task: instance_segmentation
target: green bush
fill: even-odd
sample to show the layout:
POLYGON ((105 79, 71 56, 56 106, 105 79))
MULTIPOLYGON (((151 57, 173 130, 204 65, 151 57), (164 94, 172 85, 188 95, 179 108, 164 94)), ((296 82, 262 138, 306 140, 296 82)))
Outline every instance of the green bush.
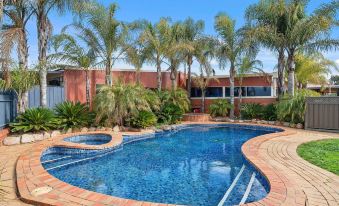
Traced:
POLYGON ((298 90, 293 97, 287 96, 284 97, 277 105, 277 116, 278 120, 286 122, 297 123, 304 123, 304 118, 306 107, 305 103, 306 97, 311 96, 319 96, 319 93, 309 90, 298 90))
POLYGON ((90 112, 88 106, 79 102, 74 103, 69 101, 67 101, 56 105, 55 109, 56 116, 60 123, 60 127, 64 129, 73 128, 79 128, 83 127, 88 126, 91 124, 94 117, 90 112))
POLYGON ((269 121, 273 121, 277 120, 277 112, 276 105, 274 104, 269 104, 265 106, 264 105, 262 112, 262 118, 265 120, 269 121))
POLYGON ((167 105, 171 104, 175 105, 181 109, 183 113, 188 112, 190 109, 190 101, 187 94, 187 91, 186 91, 182 89, 178 89, 174 91, 162 91, 158 93, 160 100, 162 105, 167 105))
POLYGON ((224 99, 218 99, 214 101, 213 102, 209 107, 209 112, 212 117, 216 117, 219 116, 223 117, 227 116, 229 109, 233 108, 232 107, 228 100, 224 99))
POLYGON ((58 128, 59 124, 59 123, 55 117, 54 113, 50 110, 45 108, 33 108, 25 111, 25 112, 18 116, 15 122, 10 124, 11 130, 13 132, 30 132, 47 131, 53 129, 58 128))
POLYGON ((152 112, 148 111, 140 111, 136 116, 131 118, 130 123, 131 126, 135 128, 146 128, 152 126, 154 126, 157 122, 157 118, 152 112))
POLYGON ((256 103, 245 103, 247 104, 242 104, 241 109, 241 114, 242 118, 247 119, 251 119, 258 118, 258 119, 262 118, 263 114, 263 110, 264 106, 260 104, 256 103))
POLYGON ((160 113, 157 114, 159 121, 159 123, 172 124, 174 124, 178 122, 182 117, 184 113, 184 111, 177 105, 172 103, 168 103, 168 104, 163 105, 161 110, 160 113))

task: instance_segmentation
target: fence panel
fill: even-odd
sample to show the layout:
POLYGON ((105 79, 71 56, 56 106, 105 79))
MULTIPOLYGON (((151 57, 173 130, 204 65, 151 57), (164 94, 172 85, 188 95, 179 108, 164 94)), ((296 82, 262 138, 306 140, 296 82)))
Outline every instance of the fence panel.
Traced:
POLYGON ((9 123, 14 120, 17 114, 17 110, 16 105, 17 101, 15 93, 10 91, 0 91, 0 127, 1 129, 7 126, 8 124, 9 123))
POLYGON ((336 97, 331 96, 327 97, 308 97, 306 100, 305 126, 306 129, 333 130, 339 131, 339 97, 336 97))
MULTIPOLYGON (((47 91, 47 104, 48 108, 52 108, 57 104, 62 102, 65 101, 64 87, 56 86, 48 86, 47 91)), ((40 105, 40 91, 38 86, 30 90, 29 95, 29 107, 32 108, 39 107, 40 105)))

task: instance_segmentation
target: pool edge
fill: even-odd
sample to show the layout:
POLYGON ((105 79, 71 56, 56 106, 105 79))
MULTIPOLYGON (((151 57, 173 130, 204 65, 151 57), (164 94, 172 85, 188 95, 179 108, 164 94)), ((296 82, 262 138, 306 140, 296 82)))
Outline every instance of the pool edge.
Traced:
MULTIPOLYGON (((54 146, 59 146, 73 148, 90 149, 102 149, 117 146, 123 143, 123 138, 121 133, 103 132, 76 133, 63 135, 57 137, 52 141, 45 141, 37 144, 33 151, 29 150, 23 153, 18 159, 16 167, 17 189, 19 198, 26 203, 42 205, 60 205, 76 204, 89 205, 97 203, 105 205, 111 205, 111 204, 124 206, 131 205, 151 205, 151 203, 115 197, 87 190, 65 183, 51 175, 43 168, 40 159, 42 153, 47 149, 54 146), (63 139, 74 135, 82 135, 84 134, 108 134, 112 136, 112 141, 104 145, 98 145, 94 146, 69 143, 62 142, 63 139), (34 189, 45 186, 52 187, 53 191, 37 197, 34 197, 31 193, 34 189)), ((266 178, 270 186, 270 191, 267 196, 258 202, 249 203, 246 205, 272 205, 272 203, 282 204, 287 197, 287 191, 285 183, 280 175, 276 174, 270 166, 264 163, 258 155, 257 151, 261 143, 276 137, 289 135, 295 133, 291 130, 285 128, 273 126, 268 127, 282 129, 282 132, 272 133, 255 137, 249 140, 242 145, 242 152, 248 161, 260 171, 266 178)), ((231 123, 233 124, 263 126, 265 125, 242 123, 231 123)), ((224 124, 219 122, 205 122, 201 124, 224 124)), ((172 205, 170 204, 152 203, 152 205, 172 205)), ((185 123, 179 125, 191 125, 200 123, 185 123)))

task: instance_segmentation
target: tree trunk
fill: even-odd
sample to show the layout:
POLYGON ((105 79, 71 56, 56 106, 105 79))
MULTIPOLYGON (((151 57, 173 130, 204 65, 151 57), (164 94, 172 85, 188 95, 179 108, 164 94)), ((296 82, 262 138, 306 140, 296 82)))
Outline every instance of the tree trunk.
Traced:
POLYGON ((235 115, 234 117, 234 87, 235 81, 234 83, 235 72, 235 68, 233 63, 231 63, 230 72, 230 102, 232 106, 232 108, 230 110, 230 118, 233 119, 234 119, 235 115))
POLYGON ((204 113, 205 113, 205 90, 202 90, 202 94, 201 105, 201 112, 204 113))
POLYGON ((285 59, 284 50, 282 47, 279 51, 278 62, 278 79, 277 83, 278 89, 278 97, 280 98, 284 93, 284 84, 285 66, 285 59))
MULTIPOLYGON (((18 45, 18 52, 19 68, 26 71, 28 70, 28 51, 27 40, 27 36, 25 28, 22 29, 22 34, 20 38, 21 38, 18 45)), ((22 95, 21 102, 19 102, 22 114, 28 107, 28 91, 23 91, 22 95)))
POLYGON ((187 82, 187 86, 188 98, 192 97, 191 96, 191 87, 192 83, 191 76, 191 66, 193 62, 192 59, 191 55, 190 57, 189 55, 187 63, 188 67, 187 82))
POLYGON ((111 59, 109 56, 106 61, 107 61, 106 63, 105 74, 106 72, 105 80, 105 84, 111 86, 113 85, 112 78, 111 65, 112 67, 111 63, 111 59))
POLYGON ((160 58, 161 57, 157 56, 157 87, 159 92, 161 91, 162 87, 162 79, 161 64, 160 58))
POLYGON ((38 13, 37 17, 38 21, 38 44, 39 54, 38 58, 40 67, 39 73, 40 79, 40 106, 43 107, 47 107, 47 70, 46 66, 47 60, 47 52, 48 32, 49 34, 48 27, 48 21, 43 7, 44 6, 39 4, 38 9, 38 13))
POLYGON ((171 74, 170 72, 170 77, 171 81, 172 91, 175 91, 177 88, 177 80, 176 82, 177 78, 177 71, 175 65, 172 64, 170 68, 171 74))
POLYGON ((240 90, 238 91, 239 93, 239 102, 238 107, 240 119, 242 119, 241 113, 242 99, 242 89, 240 84, 240 90))
POLYGON ((89 72, 88 68, 86 68, 85 72, 86 78, 85 76, 86 80, 85 78, 86 84, 86 102, 87 106, 90 106, 90 85, 89 72))
POLYGON ((141 81, 141 75, 140 77, 141 73, 140 75, 140 69, 137 69, 136 72, 136 81, 137 85, 140 85, 141 81))
POLYGON ((288 91, 289 95, 294 96, 295 82, 295 69, 294 56, 294 52, 292 51, 289 52, 288 61, 288 91))

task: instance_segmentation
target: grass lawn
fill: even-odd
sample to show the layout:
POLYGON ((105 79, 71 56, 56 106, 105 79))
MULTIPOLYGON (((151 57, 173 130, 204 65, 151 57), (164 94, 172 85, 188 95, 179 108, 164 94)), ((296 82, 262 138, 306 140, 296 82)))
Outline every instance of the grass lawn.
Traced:
POLYGON ((298 147, 297 152, 300 156, 311 163, 331 172, 337 175, 339 175, 339 139, 332 139, 328 140, 325 140, 315 141, 303 144, 298 147))

